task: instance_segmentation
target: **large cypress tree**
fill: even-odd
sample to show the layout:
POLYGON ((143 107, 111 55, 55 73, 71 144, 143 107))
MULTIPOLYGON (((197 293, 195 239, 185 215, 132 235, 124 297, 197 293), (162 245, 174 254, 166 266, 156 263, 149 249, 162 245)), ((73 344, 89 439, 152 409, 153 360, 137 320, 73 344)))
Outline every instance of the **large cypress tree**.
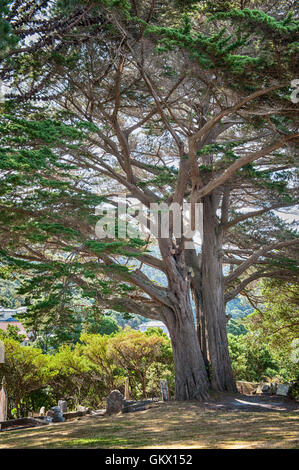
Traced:
POLYGON ((292 278, 296 276, 295 252, 296 232, 272 211, 295 205, 294 172, 295 106, 290 99, 290 83, 295 75, 295 36, 299 24, 280 6, 273 12, 235 8, 210 13, 209 2, 191 2, 187 9, 178 2, 99 2, 82 6, 63 1, 46 20, 48 26, 58 19, 66 25, 71 15, 76 15, 76 24, 41 50, 37 45, 42 39, 22 52, 12 51, 3 68, 3 76, 12 79, 12 91, 2 122, 2 167, 1 220, 3 228, 4 260, 32 273, 33 277, 27 288, 38 297, 43 290, 49 292, 48 299, 35 305, 35 314, 53 307, 53 317, 60 301, 67 303, 66 286, 77 285, 102 307, 141 314, 164 322, 170 331, 176 368, 176 399, 206 398, 210 384, 216 390, 235 390, 227 346, 225 304, 260 277, 292 278), (99 201, 99 197, 115 204, 115 194, 126 194, 129 202, 137 199, 146 206, 164 201, 165 205, 202 202, 203 206, 203 239, 200 253, 183 237, 175 238, 171 226, 168 238, 156 237, 159 255, 145 251, 144 243, 137 240, 97 240, 94 233, 95 217, 92 210, 99 201), (166 286, 160 286, 142 269, 145 264, 165 274, 166 286), (190 293, 194 299, 196 314, 195 329, 190 293), (32 99, 39 100, 35 109, 31 108, 32 99), (223 265, 230 267, 224 276, 223 265))

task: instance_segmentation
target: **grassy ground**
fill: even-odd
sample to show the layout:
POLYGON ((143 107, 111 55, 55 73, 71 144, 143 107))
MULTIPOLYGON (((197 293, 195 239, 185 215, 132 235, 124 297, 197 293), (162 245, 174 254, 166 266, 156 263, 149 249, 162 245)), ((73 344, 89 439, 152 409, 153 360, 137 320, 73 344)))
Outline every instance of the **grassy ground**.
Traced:
POLYGON ((258 412, 237 412, 212 410, 204 409, 195 403, 179 403, 173 402, 155 407, 138 413, 122 414, 110 417, 86 417, 60 424, 56 423, 49 426, 25 430, 5 432, 0 433, 0 449, 29 448, 157 448, 214 448, 218 449, 243 448, 299 448, 299 421, 297 412, 258 412))

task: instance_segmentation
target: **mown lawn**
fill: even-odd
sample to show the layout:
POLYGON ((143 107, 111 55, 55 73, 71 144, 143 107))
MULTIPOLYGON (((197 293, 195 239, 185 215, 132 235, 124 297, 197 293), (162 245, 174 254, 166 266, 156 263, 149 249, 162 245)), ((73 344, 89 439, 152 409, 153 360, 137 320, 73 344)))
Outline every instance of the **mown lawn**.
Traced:
POLYGON ((245 448, 299 448, 299 412, 236 412, 205 409, 194 403, 181 403, 173 402, 160 405, 142 412, 125 414, 109 417, 86 417, 71 421, 62 424, 58 423, 43 427, 24 430, 4 432, 0 432, 0 449, 33 448, 125 448, 212 448, 216 449, 245 448))

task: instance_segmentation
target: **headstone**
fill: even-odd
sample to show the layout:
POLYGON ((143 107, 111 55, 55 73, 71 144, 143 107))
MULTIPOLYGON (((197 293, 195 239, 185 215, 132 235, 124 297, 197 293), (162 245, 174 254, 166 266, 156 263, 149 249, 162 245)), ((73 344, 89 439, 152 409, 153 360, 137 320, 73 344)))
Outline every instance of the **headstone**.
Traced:
POLYGON ((7 401, 6 380, 3 376, 2 383, 0 394, 0 422, 3 422, 7 420, 7 401))
POLYGON ((139 411, 143 411, 147 409, 150 403, 152 403, 152 400, 148 400, 134 401, 130 400, 124 402, 123 410, 123 413, 134 412, 139 411))
POLYGON ((259 385, 258 383, 245 381, 238 381, 236 382, 237 388, 239 393, 248 395, 252 395, 256 393, 261 393, 261 391, 259 392, 257 392, 259 385))
POLYGON ((58 406, 59 406, 62 413, 66 413, 67 411, 67 402, 64 400, 59 400, 58 402, 58 406))
POLYGON ((123 408, 123 404, 124 400, 123 396, 120 391, 116 390, 112 390, 106 400, 107 405, 106 410, 106 414, 110 415, 113 414, 119 413, 123 408))
POLYGON ((52 421, 55 422, 64 422, 65 420, 65 419, 62 414, 61 410, 59 406, 56 406, 51 408, 52 412, 53 411, 52 421))
POLYGON ((277 383, 273 382, 271 384, 271 392, 272 394, 276 394, 277 390, 277 383))
POLYGON ((271 384, 269 383, 264 383, 262 386, 261 391, 262 389, 262 393, 271 393, 271 384))
POLYGON ((5 346, 3 342, 1 340, 0 343, 0 364, 6 363, 5 362, 5 346))
POLYGON ((101 409, 97 410, 91 410, 91 415, 96 416, 104 416, 106 412, 106 410, 104 409, 101 409))
POLYGON ((88 412, 89 410, 89 408, 81 405, 78 405, 76 408, 77 411, 84 412, 88 412))
POLYGON ((169 399, 169 392, 168 385, 166 380, 161 380, 160 383, 160 387, 161 391, 162 401, 168 401, 169 399))
POLYGON ((53 421, 53 418, 54 414, 53 410, 48 410, 46 413, 46 421, 49 423, 53 421))
POLYGON ((256 394, 262 394, 262 384, 260 384, 262 383, 258 384, 256 391, 256 394))
POLYGON ((39 416, 45 416, 46 412, 45 413, 45 408, 43 405, 40 409, 39 414, 39 416))
POLYGON ((286 396, 288 395, 289 389, 290 388, 288 384, 279 384, 277 385, 277 389, 276 393, 277 395, 286 396))
POLYGON ((125 400, 130 400, 129 391, 129 380, 128 376, 125 380, 125 400))

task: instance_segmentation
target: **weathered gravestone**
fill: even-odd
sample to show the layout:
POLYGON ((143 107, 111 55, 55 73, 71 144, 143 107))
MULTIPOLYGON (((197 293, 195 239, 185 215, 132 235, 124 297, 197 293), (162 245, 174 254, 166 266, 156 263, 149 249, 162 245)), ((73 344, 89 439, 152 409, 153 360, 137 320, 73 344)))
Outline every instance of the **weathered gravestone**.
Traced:
POLYGON ((290 388, 288 384, 279 384, 277 385, 277 389, 276 393, 277 395, 286 396, 288 395, 289 389, 290 388))
POLYGON ((142 411, 143 411, 147 409, 149 404, 153 402, 150 400, 132 401, 134 400, 125 400, 123 406, 123 413, 142 411))
POLYGON ((79 404, 76 408, 77 411, 84 412, 89 412, 90 409, 88 407, 80 405, 79 404))
POLYGON ((44 417, 46 414, 45 407, 43 406, 40 408, 39 415, 40 416, 44 417))
POLYGON ((248 395, 252 395, 256 393, 261 393, 261 391, 259 392, 257 391, 259 386, 259 384, 254 382, 242 381, 238 381, 236 382, 237 388, 239 393, 248 395))
POLYGON ((109 415, 119 413, 123 408, 123 404, 124 400, 123 396, 119 390, 112 390, 106 400, 107 405, 106 408, 106 414, 109 415))
POLYGON ((67 411, 67 402, 64 400, 59 400, 58 402, 58 406, 59 406, 62 413, 66 413, 67 411))
POLYGON ((169 392, 168 385, 166 380, 161 380, 160 383, 160 387, 161 391, 162 401, 168 401, 169 399, 169 392))
POLYGON ((277 390, 277 388, 278 384, 274 382, 271 382, 271 392, 272 394, 276 394, 277 390))
POLYGON ((5 346, 3 342, 1 340, 0 343, 0 364, 6 363, 5 362, 5 346))
POLYGON ((61 410, 59 406, 56 406, 51 408, 52 412, 53 410, 52 421, 55 422, 64 422, 65 420, 65 419, 62 414, 61 410))
POLYGON ((49 424, 50 423, 53 421, 53 417, 54 413, 53 410, 48 410, 46 413, 46 420, 49 424))
POLYGON ((270 394, 271 392, 271 383, 266 382, 266 383, 263 384, 261 388, 263 394, 270 394))
POLYGON ((7 420, 7 397, 6 384, 6 380, 3 376, 2 383, 0 394, 0 422, 3 422, 7 420))

